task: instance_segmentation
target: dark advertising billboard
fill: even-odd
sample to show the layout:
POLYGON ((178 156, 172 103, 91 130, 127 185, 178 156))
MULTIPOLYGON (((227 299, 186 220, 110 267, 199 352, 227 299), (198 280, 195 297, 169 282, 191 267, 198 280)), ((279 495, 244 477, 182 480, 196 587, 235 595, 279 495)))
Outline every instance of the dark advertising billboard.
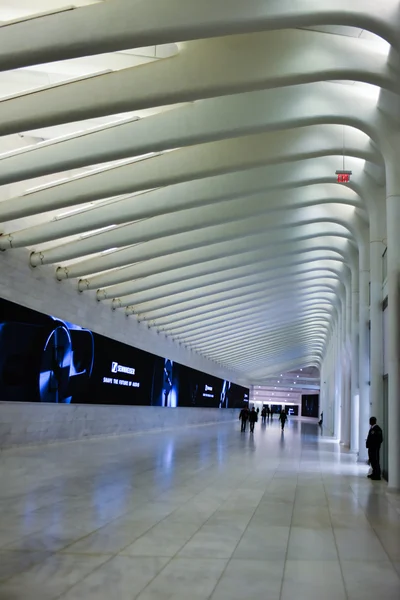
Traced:
POLYGON ((168 407, 187 406, 225 408, 238 408, 248 401, 249 389, 181 365, 167 358, 163 358, 105 337, 82 327, 54 317, 45 315, 0 298, 0 400, 14 402, 90 403, 98 404, 151 405, 168 407))
POLYGON ((319 416, 319 394, 303 395, 302 394, 301 416, 305 417, 309 417, 316 418, 319 416))

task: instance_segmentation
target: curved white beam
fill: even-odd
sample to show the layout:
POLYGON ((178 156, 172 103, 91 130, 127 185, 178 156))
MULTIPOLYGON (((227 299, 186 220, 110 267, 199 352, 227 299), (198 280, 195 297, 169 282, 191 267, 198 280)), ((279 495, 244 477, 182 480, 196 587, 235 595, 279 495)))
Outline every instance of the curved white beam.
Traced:
MULTIPOLYGON (((241 322, 249 317, 257 318, 261 316, 268 320, 268 326, 281 322, 282 312, 281 308, 271 307, 259 301, 257 304, 253 303, 251 307, 247 305, 213 317, 205 316, 201 321, 193 319, 192 323, 178 324, 172 325, 168 324, 167 328, 157 328, 158 333, 166 333, 174 337, 183 334, 190 333, 190 335, 208 330, 213 327, 228 322, 233 325, 241 322)), ((296 303, 296 309, 300 312, 293 315, 285 316, 285 322, 294 322, 300 319, 308 318, 320 314, 332 316, 332 310, 325 307, 321 307, 321 303, 317 303, 313 306, 296 303)))
MULTIPOLYGON (((151 158, 76 178, 28 192, 24 196, 5 200, 0 203, 0 220, 7 221, 51 210, 73 206, 113 196, 147 190, 183 182, 246 169, 257 166, 287 162, 328 155, 343 155, 343 128, 335 125, 321 126, 305 127, 301 129, 267 133, 210 143, 174 151, 151 158)), ((378 164, 382 164, 381 156, 365 134, 352 128, 348 133, 346 144, 346 154, 378 164)))
POLYGON ((270 258, 284 256, 297 255, 300 251, 307 257, 318 253, 326 259, 345 261, 347 254, 344 250, 344 244, 337 239, 327 239, 321 240, 317 238, 302 241, 301 245, 294 241, 286 242, 283 248, 281 244, 274 245, 268 244, 264 234, 240 238, 230 241, 213 243, 205 247, 200 247, 171 254, 163 254, 157 257, 143 260, 137 254, 135 258, 138 262, 129 266, 109 271, 78 281, 78 291, 96 290, 153 275, 169 272, 176 269, 201 265, 209 261, 213 261, 223 257, 230 257, 234 260, 242 254, 246 254, 253 251, 263 249, 265 254, 267 250, 270 258))
MULTIPOLYGON (((150 313, 156 310, 167 308, 175 314, 181 314, 181 310, 190 309, 200 305, 210 304, 215 301, 224 300, 228 297, 235 297, 235 298, 248 296, 255 292, 270 289, 268 285, 268 280, 262 281, 257 280, 256 282, 249 282, 246 286, 239 289, 234 282, 226 283, 222 286, 215 286, 210 289, 204 288, 203 293, 202 302, 198 303, 199 298, 198 294, 189 292, 176 294, 168 298, 164 297, 139 304, 131 305, 124 303, 129 309, 126 314, 136 313, 143 316, 145 314, 147 319, 150 313)), ((310 299, 313 293, 328 292, 336 293, 329 288, 326 288, 311 278, 311 280, 305 280, 307 286, 309 286, 308 292, 310 299)), ((288 288, 293 294, 294 284, 294 280, 289 287, 285 284, 275 286, 281 288, 274 291, 275 296, 281 293, 285 294, 288 288)), ((297 286, 296 293, 303 293, 298 288, 301 282, 297 280, 297 286)), ((123 303, 114 302, 115 307, 119 306, 123 303)), ((329 296, 324 296, 324 298, 329 298, 329 296)), ((296 276, 292 278, 295 280, 296 276)))
POLYGON ((28 147, 0 158, 0 184, 4 184, 101 163, 162 151, 169 149, 269 131, 302 127, 307 125, 340 124, 358 128, 377 142, 382 128, 377 122, 376 102, 365 95, 365 91, 352 86, 321 82, 312 84, 266 90, 204 100, 153 115, 140 120, 133 119, 75 135, 62 140, 53 140, 28 147))
POLYGON ((133 68, 125 69, 12 97, 0 102, 0 135, 8 135, 24 131, 108 115, 249 91, 329 80, 361 81, 398 93, 399 89, 397 80, 387 61, 387 55, 378 51, 373 43, 367 40, 303 30, 285 30, 235 36, 186 43, 174 57, 133 68), (277 46, 281 52, 276 53, 277 46))
POLYGON ((264 222, 265 230, 276 228, 293 228, 312 223, 330 223, 340 225, 356 238, 354 218, 350 222, 351 209, 346 211, 337 204, 290 209, 283 206, 281 211, 269 213, 264 204, 253 204, 250 215, 246 204, 236 201, 229 202, 230 206, 211 209, 193 209, 159 217, 114 228, 95 235, 31 254, 31 265, 48 264, 71 259, 105 250, 112 247, 121 247, 126 245, 179 234, 184 232, 193 231, 221 224, 227 224, 239 222, 243 229, 254 224, 254 220, 259 221, 258 226, 264 222))
MULTIPOLYGON (((230 319, 223 324, 215 326, 215 331, 210 327, 199 328, 199 330, 187 331, 174 334, 169 334, 176 340, 186 343, 196 344, 205 342, 208 340, 212 343, 217 339, 224 345, 225 335, 234 332, 236 337, 232 338, 236 341, 238 346, 241 343, 240 336, 243 332, 244 336, 250 335, 253 327, 261 336, 264 332, 267 336, 265 343, 267 345, 271 345, 275 339, 282 341, 281 331, 283 326, 289 322, 284 319, 277 322, 270 322, 268 310, 245 317, 238 317, 235 319, 230 319), (274 337, 276 331, 278 331, 278 338, 274 337)), ((289 326, 291 333, 295 334, 297 327, 303 327, 305 323, 310 323, 314 325, 318 323, 330 324, 332 315, 324 314, 315 311, 306 315, 300 313, 295 321, 291 321, 289 326)), ((216 349, 219 346, 212 346, 216 349)))
POLYGON ((249 357, 243 358, 243 352, 249 350, 253 353, 249 356, 259 356, 263 363, 268 357, 272 357, 278 353, 280 349, 285 349, 287 342, 301 345, 308 341, 315 344, 315 341, 324 341, 327 337, 327 331, 323 323, 318 323, 314 326, 309 324, 291 334, 284 331, 277 333, 277 337, 280 341, 278 345, 270 347, 266 346, 266 332, 261 332, 257 326, 241 339, 234 341, 234 338, 226 338, 222 345, 219 349, 214 347, 212 341, 207 344, 194 344, 190 346, 200 352, 214 359, 220 359, 237 357, 239 361, 248 361, 249 357), (259 349, 263 349, 262 354, 259 349))
MULTIPOLYGON (((235 306, 229 310, 221 311, 207 315, 200 319, 193 318, 189 321, 182 322, 168 323, 166 327, 151 325, 156 328, 159 333, 167 333, 173 336, 188 333, 192 334, 227 322, 232 322, 237 319, 247 318, 253 316, 264 315, 267 319, 269 325, 281 322, 282 312, 279 306, 273 306, 274 300, 268 301, 264 304, 261 298, 235 306)), ((318 313, 332 316, 332 305, 323 301, 307 300, 300 298, 296 300, 296 309, 300 312, 295 314, 292 312, 284 317, 286 322, 294 322, 299 319, 318 313)))
MULTIPOLYGON (((190 200, 180 202, 175 199, 169 205, 166 200, 172 196, 176 186, 172 186, 151 192, 123 201, 124 206, 119 202, 109 204, 99 209, 103 216, 101 225, 98 220, 96 225, 106 226, 111 223, 115 225, 163 215, 162 219, 168 218, 178 222, 180 217, 185 218, 188 208, 194 208, 203 215, 213 213, 215 207, 225 207, 225 211, 234 213, 237 206, 242 207, 246 205, 249 214, 256 213, 260 206, 265 206, 267 210, 272 211, 281 209, 284 201, 284 206, 306 207, 317 203, 322 204, 338 203, 358 208, 363 210, 364 206, 362 201, 358 194, 349 188, 332 183, 303 186, 301 190, 289 189, 278 191, 265 191, 245 197, 240 197, 239 193, 233 194, 234 199, 224 196, 220 199, 212 198, 206 203, 201 203, 197 195, 193 206, 190 200)), ((53 221, 31 228, 14 232, 0 237, 0 249, 28 246, 66 236, 77 231, 91 231, 93 224, 86 224, 93 210, 88 213, 81 213, 57 221, 53 221)))
POLYGON ((316 328, 311 328, 299 332, 299 336, 292 341, 290 350, 284 345, 277 347, 264 350, 264 345, 262 339, 250 339, 249 343, 235 349, 229 349, 224 353, 204 352, 213 360, 231 364, 238 368, 251 365, 251 368, 257 368, 257 366, 267 366, 268 364, 285 357, 292 356, 298 352, 304 353, 307 349, 310 350, 322 349, 326 343, 327 339, 327 335, 316 328))
POLYGON ((321 25, 342 25, 366 29, 385 39, 399 49, 398 29, 399 20, 397 0, 386 0, 377 12, 375 3, 368 0, 361 2, 341 0, 325 0, 323 4, 317 0, 312 0, 301 6, 294 0, 247 0, 245 6, 241 1, 230 2, 228 11, 225 0, 203 0, 200 4, 194 0, 142 0, 136 3, 133 11, 128 0, 115 0, 111 3, 104 3, 8 25, 0 30, 0 69, 7 70, 42 63, 132 48, 239 33, 248 33, 275 29, 321 25))
MULTIPOLYGON (((242 285, 251 284, 269 277, 269 272, 263 272, 258 264, 246 269, 239 268, 226 270, 222 273, 217 273, 214 275, 200 276, 192 280, 164 285, 157 287, 150 287, 132 294, 119 297, 112 300, 112 304, 113 308, 119 308, 133 305, 137 306, 143 303, 161 299, 166 299, 177 294, 182 295, 193 291, 196 297, 201 292, 204 299, 208 293, 219 289, 223 290, 226 282, 239 281, 240 279, 242 285)), ((293 277, 307 273, 315 272, 317 274, 316 270, 311 268, 301 270, 293 269, 293 277)), ((326 278, 330 277, 338 279, 338 275, 331 275, 325 274, 326 278)), ((325 271, 317 271, 321 275, 325 271)), ((281 273, 280 277, 285 277, 281 273)))
MULTIPOLYGON (((137 306, 129 305, 125 311, 127 315, 134 314, 139 315, 140 320, 151 320, 172 315, 192 314, 192 312, 198 308, 203 308, 205 303, 202 298, 190 298, 183 298, 165 299, 162 301, 150 302, 137 306)), ((221 304, 231 299, 244 299, 260 292, 265 295, 270 288, 267 282, 259 282, 252 286, 248 285, 246 289, 231 288, 222 292, 217 292, 208 296, 207 302, 207 306, 212 306, 221 304)), ((309 289, 310 297, 313 293, 318 294, 327 290, 323 289, 309 289)), ((322 295, 318 298, 330 300, 330 296, 322 295)))
MULTIPOLYGON (((57 280, 84 276, 122 267, 138 262, 153 259, 159 259, 163 256, 170 255, 174 261, 178 259, 172 255, 197 249, 201 252, 206 247, 210 245, 210 238, 217 244, 226 242, 231 243, 240 240, 251 245, 254 238, 263 237, 264 225, 256 219, 246 227, 239 223, 231 224, 228 233, 223 226, 216 226, 210 231, 206 229, 159 239, 144 243, 113 250, 94 257, 88 258, 56 268, 57 280)), ((314 239, 324 238, 327 244, 341 251, 347 249, 348 242, 351 238, 350 234, 340 226, 331 223, 323 232, 316 224, 312 224, 299 227, 294 231, 290 241, 307 242, 314 239)), ((282 236, 271 233, 266 241, 267 246, 271 240, 279 246, 284 242, 282 236)))
POLYGON ((192 274, 188 272, 185 276, 179 277, 177 273, 170 277, 150 281, 146 278, 141 282, 134 286, 120 290, 111 289, 109 290, 98 290, 97 296, 97 300, 115 299, 116 305, 120 305, 120 300, 126 295, 131 294, 130 298, 141 291, 156 290, 163 292, 163 297, 166 297, 169 289, 175 289, 167 286, 176 286, 181 293, 188 286, 192 286, 197 279, 200 287, 202 281, 206 281, 210 284, 214 282, 218 283, 230 278, 233 269, 235 272, 235 277, 239 278, 253 272, 259 273, 260 277, 268 274, 272 277, 275 273, 282 269, 287 269, 290 273, 293 269, 295 273, 305 272, 299 270, 298 267, 303 267, 307 272, 323 270, 339 277, 343 276, 343 264, 337 261, 323 260, 320 255, 305 258, 303 257, 295 261, 289 259, 277 261, 267 257, 259 256, 257 260, 247 262, 240 265, 233 263, 227 266, 223 269, 208 270, 207 273, 203 272, 196 274, 192 274), (117 291, 121 292, 117 295, 117 291))
POLYGON ((201 268, 193 266, 182 268, 132 281, 97 290, 96 296, 99 301, 121 297, 151 289, 162 288, 162 292, 167 295, 168 285, 195 285, 201 286, 202 280, 211 283, 215 281, 221 281, 232 276, 236 277, 253 272, 263 274, 268 272, 272 275, 276 271, 287 268, 293 268, 297 266, 309 266, 318 270, 322 269, 337 274, 341 274, 343 270, 343 264, 336 260, 327 260, 317 253, 304 256, 299 252, 295 261, 290 255, 284 259, 271 257, 265 253, 265 249, 242 254, 235 261, 231 256, 202 264, 201 268))
MULTIPOLYGON (((192 310, 190 316, 186 316, 179 312, 176 316, 160 317, 149 321, 150 326, 155 328, 161 333, 165 332, 167 327, 169 332, 184 330, 188 327, 196 326, 204 321, 206 324, 223 320, 237 314, 247 314, 252 311, 256 311, 263 306, 265 293, 263 292, 257 292, 253 294, 251 299, 241 298, 234 298, 229 302, 222 302, 223 306, 219 308, 213 308, 213 306, 202 307, 198 311, 192 310)), ((331 303, 320 299, 316 305, 311 300, 303 300, 299 297, 299 303, 303 314, 317 306, 331 314, 331 303)), ((143 317, 138 319, 140 321, 145 320, 143 317)), ((277 311, 281 311, 278 307, 277 311)))
MULTIPOLYGON (((164 309, 151 311, 151 314, 141 312, 137 314, 138 321, 140 322, 148 320, 150 326, 155 328, 163 333, 165 326, 171 329, 178 325, 183 324, 187 321, 192 324, 200 322, 203 318, 207 319, 216 316, 225 315, 231 311, 242 310, 247 307, 252 308, 260 306, 263 302, 264 298, 268 303, 268 285, 258 287, 254 286, 246 294, 213 300, 205 305, 197 306, 176 312, 173 310, 173 306, 168 309, 164 309)), ((300 291, 298 294, 298 300, 303 310, 307 310, 315 305, 316 300, 321 305, 331 306, 333 299, 322 296, 318 298, 316 294, 321 293, 320 291, 312 292, 310 296, 307 296, 307 291, 300 291)), ((288 295, 284 290, 274 296, 275 299, 278 298, 279 302, 288 295)), ((134 307, 127 307, 126 314, 132 314, 134 307)))

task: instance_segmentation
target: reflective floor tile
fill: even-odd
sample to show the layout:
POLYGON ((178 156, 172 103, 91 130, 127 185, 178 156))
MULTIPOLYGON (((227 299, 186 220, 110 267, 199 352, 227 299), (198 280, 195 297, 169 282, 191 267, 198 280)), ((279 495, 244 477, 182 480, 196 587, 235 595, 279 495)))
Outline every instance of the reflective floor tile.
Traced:
POLYGON ((1 582, 11 577, 28 569, 32 566, 45 560, 51 555, 47 552, 30 552, 8 551, 0 551, 0 582, 1 582))
POLYGON ((285 565, 284 578, 282 590, 281 600, 347 600, 339 563, 338 561, 300 561, 288 560, 285 565))
POLYGON ((147 587, 138 597, 138 600, 189 600, 207 600, 213 591, 225 568, 227 561, 219 559, 203 559, 173 558, 164 569, 147 587))
POLYGON ((342 571, 349 600, 375 600, 379 598, 390 600, 394 600, 400 597, 400 577, 390 562, 362 561, 341 561, 342 571))
POLYGON ((100 557, 88 556, 83 557, 71 555, 65 555, 57 554, 36 565, 28 570, 13 577, 0 585, 0 600, 53 600, 58 597, 63 593, 85 577, 109 558, 105 556, 100 557))
POLYGON ((248 527, 243 536, 234 554, 234 558, 238 558, 273 560, 280 560, 286 557, 289 534, 289 527, 268 526, 268 527, 255 525, 254 527, 248 527))
POLYGON ((152 581, 168 562, 169 558, 153 557, 138 557, 116 556, 94 572, 62 596, 60 600, 133 600, 145 587, 148 583, 152 581))
POLYGON ((144 534, 131 545, 124 549, 121 553, 133 556, 159 556, 172 557, 189 541, 199 528, 199 523, 184 523, 169 521, 163 521, 144 534))
POLYGON ((354 529, 334 529, 335 536, 340 560, 368 560, 385 561, 389 558, 377 536, 374 532, 362 529, 358 530, 354 529))
POLYGON ((204 525, 179 552, 179 557, 225 558, 230 558, 234 551, 243 533, 243 528, 237 526, 233 523, 225 525, 204 525))
POLYGON ((233 559, 229 563, 210 600, 279 600, 280 596, 283 575, 284 561, 244 560, 233 559))
POLYGON ((288 548, 287 558, 295 560, 338 560, 338 555, 332 529, 308 529, 297 527, 292 527, 290 533, 288 548))

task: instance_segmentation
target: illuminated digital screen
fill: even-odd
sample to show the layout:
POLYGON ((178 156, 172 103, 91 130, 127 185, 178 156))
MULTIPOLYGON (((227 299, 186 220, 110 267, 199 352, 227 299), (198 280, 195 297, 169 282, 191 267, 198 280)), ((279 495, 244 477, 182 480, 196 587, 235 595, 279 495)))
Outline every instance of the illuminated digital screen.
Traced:
POLYGON ((77 325, 52 316, 45 315, 0 298, 0 400, 16 402, 35 402, 137 405, 151 405, 167 407, 189 406, 223 408, 238 408, 248 401, 249 389, 179 364, 167 358, 163 358, 108 338, 77 325))

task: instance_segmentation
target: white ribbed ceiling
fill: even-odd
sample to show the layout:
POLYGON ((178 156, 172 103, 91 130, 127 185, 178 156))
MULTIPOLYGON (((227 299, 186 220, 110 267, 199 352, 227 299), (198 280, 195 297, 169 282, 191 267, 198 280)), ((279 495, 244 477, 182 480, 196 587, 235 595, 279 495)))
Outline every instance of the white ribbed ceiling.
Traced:
POLYGON ((75 0, 69 7, 61 0, 0 0, 0 215, 0 249, 29 248, 32 266, 54 265, 54 277, 74 279, 80 292, 96 291, 98 300, 143 322, 254 383, 270 383, 270 376, 302 367, 318 367, 334 320, 339 317, 353 271, 358 268, 359 250, 366 240, 376 198, 381 196, 385 180, 379 137, 381 89, 392 107, 398 104, 399 78, 397 54, 400 44, 399 1, 388 0, 379 4, 364 0, 311 1, 279 0, 112 0, 105 2, 75 0), (343 164, 354 172, 349 185, 339 185, 334 174, 343 164))

